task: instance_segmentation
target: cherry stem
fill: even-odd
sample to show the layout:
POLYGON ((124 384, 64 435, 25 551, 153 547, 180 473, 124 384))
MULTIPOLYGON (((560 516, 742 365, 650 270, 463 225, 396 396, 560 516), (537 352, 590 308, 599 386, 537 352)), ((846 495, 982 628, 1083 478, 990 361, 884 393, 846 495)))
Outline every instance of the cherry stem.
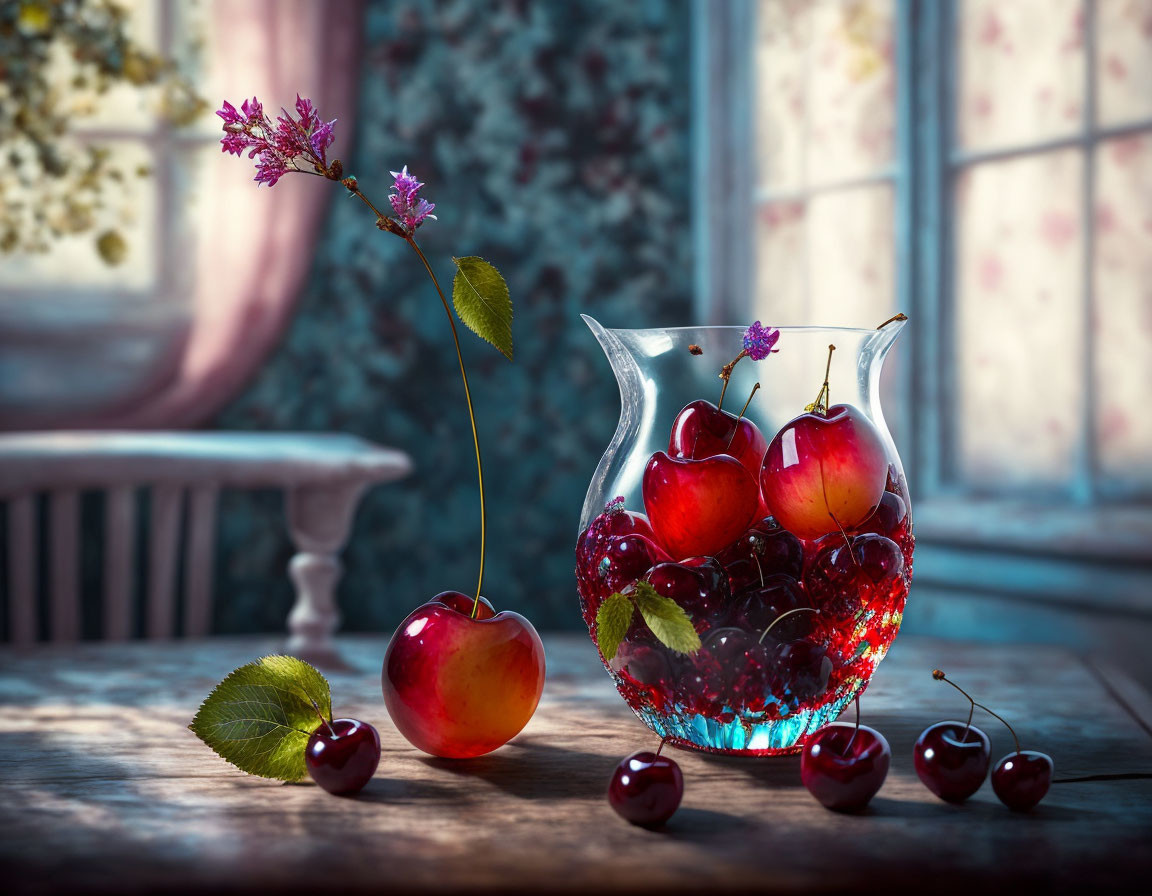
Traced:
POLYGON ((904 321, 908 320, 908 316, 902 313, 898 313, 878 326, 876 329, 879 330, 892 323, 898 321, 904 321))
MULTIPOLYGON (((961 687, 946 677, 945 673, 938 669, 933 671, 933 678, 948 683, 966 697, 972 705, 967 726, 970 726, 974 708, 980 708, 999 720, 1011 733, 1015 741, 1017 754, 1022 752, 1018 736, 1010 724, 1002 717, 983 704, 977 702, 961 687)), ((968 730, 966 726, 965 733, 965 739, 968 730)))
POLYGON ((859 732, 860 724, 860 714, 859 695, 857 694, 854 699, 856 713, 855 722, 855 728, 851 737, 847 744, 845 746, 842 755, 848 755, 855 738, 859 732))
POLYGON ((829 350, 824 381, 816 399, 812 406, 814 412, 819 413, 823 416, 827 416, 827 409, 830 403, 830 391, 829 386, 830 366, 832 358, 832 354, 836 349, 835 345, 829 345, 829 350))
POLYGON ((748 351, 745 349, 730 362, 722 367, 719 377, 723 380, 723 385, 721 395, 718 404, 718 409, 722 409, 723 402, 727 387, 734 368, 739 361, 748 356, 748 351))
POLYGON ((666 735, 665 737, 662 738, 655 755, 659 759, 660 754, 668 739, 666 735))
POLYGON ((436 277, 426 257, 409 233, 405 239, 421 260, 435 287, 442 303, 450 326, 464 388, 474 444, 478 477, 481 524, 480 555, 478 579, 472 610, 470 615, 474 620, 477 616, 484 573, 484 567, 486 543, 486 507, 481 454, 475 415, 466 371, 460 347, 457 330, 451 311, 436 277))
POLYGON ((805 612, 819 613, 819 610, 808 607, 802 607, 787 611, 779 616, 771 622, 761 635, 758 643, 763 643, 764 639, 772 628, 785 618, 794 614, 805 612))
POLYGON ((738 424, 743 417, 753 397, 760 388, 760 382, 755 383, 747 400, 736 420, 733 426, 733 431, 725 450, 726 454, 733 442, 738 431, 738 424))
POLYGON ((317 703, 313 699, 309 698, 310 701, 317 715, 328 730, 331 737, 336 738, 337 736, 335 732, 330 719, 326 718, 317 703))

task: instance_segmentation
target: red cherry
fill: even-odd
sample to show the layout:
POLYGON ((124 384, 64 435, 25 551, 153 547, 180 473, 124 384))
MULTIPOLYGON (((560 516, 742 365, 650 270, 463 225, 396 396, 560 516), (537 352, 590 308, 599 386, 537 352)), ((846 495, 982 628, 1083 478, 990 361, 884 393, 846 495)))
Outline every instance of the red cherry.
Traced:
POLYGON ((305 764, 310 775, 319 786, 332 794, 350 794, 360 791, 373 776, 379 763, 381 748, 378 732, 372 725, 353 719, 336 719, 330 723, 324 722, 311 735, 305 749, 305 764))
POLYGON ((822 727, 810 736, 804 747, 801 760, 801 777, 804 785, 825 808, 842 811, 862 810, 881 787, 889 769, 891 752, 888 742, 880 733, 869 727, 837 722, 822 727))
POLYGON ((715 556, 728 573, 732 593, 737 594, 747 589, 759 587, 773 574, 785 574, 796 579, 800 578, 803 561, 803 547, 799 540, 791 533, 777 527, 768 527, 758 523, 715 556))
POLYGON ((790 576, 779 574, 767 576, 762 587, 750 589, 737 599, 732 612, 732 623, 748 632, 762 633, 771 626, 770 635, 779 640, 789 640, 803 638, 814 629, 814 613, 795 613, 777 621, 782 616, 790 611, 811 606, 809 601, 800 584, 790 576))
POLYGON ((903 555, 898 545, 886 537, 870 534, 853 536, 847 544, 841 534, 830 535, 818 543, 818 551, 805 577, 805 585, 814 605, 823 612, 835 618, 844 619, 859 612, 875 593, 882 593, 903 573, 903 555))
POLYGON ((668 562, 658 564, 648 571, 645 578, 659 594, 674 601, 691 617, 698 631, 703 631, 710 627, 710 622, 718 617, 726 608, 730 600, 727 577, 723 569, 714 559, 710 558, 691 558, 681 563, 668 562))
POLYGON ((624 819, 639 826, 654 827, 663 824, 676 812, 683 795, 683 776, 677 763, 670 758, 647 751, 639 751, 622 760, 615 770, 609 784, 608 799, 614 810, 624 819))
POLYGON ((760 476, 760 484, 765 502, 781 525, 801 538, 814 539, 837 530, 855 528, 873 513, 883 496, 889 467, 882 439, 873 424, 857 409, 843 404, 830 407, 827 417, 814 413, 803 414, 785 425, 768 446, 760 476))
POLYGON ((823 646, 804 640, 796 640, 776 644, 769 662, 769 681, 773 695, 782 703, 792 708, 822 696, 827 692, 829 681, 834 668, 834 663, 823 646))
POLYGON ((618 674, 629 678, 636 684, 643 687, 654 687, 671 680, 672 674, 671 666, 662 648, 625 641, 620 645, 616 654, 609 664, 610 668, 618 674))
POLYGON ((955 721, 945 721, 934 724, 921 733, 914 746, 914 763, 917 774, 926 787, 943 800, 951 802, 962 802, 972 796, 980 787, 987 776, 990 760, 990 743, 986 734, 976 727, 955 721))
POLYGON ((482 755, 500 747, 523 729, 537 708, 545 677, 545 651, 537 632, 526 618, 509 610, 498 613, 482 598, 476 618, 471 617, 473 599, 459 592, 445 592, 413 611, 400 625, 387 648, 382 675, 382 690, 391 718, 401 733, 417 748, 444 758, 465 758, 482 755))
POLYGON ((1054 769, 1053 761, 1047 754, 1029 750, 1012 753, 1000 759, 992 773, 992 787, 998 798, 1013 811, 1026 812, 1035 807, 1048 792, 1054 769))
POLYGON ((866 533, 874 533, 888 537, 897 542, 902 539, 906 531, 907 507, 905 501, 898 495, 885 490, 875 511, 864 523, 857 527, 859 532, 866 533))
POLYGON ((723 454, 736 458, 754 477, 758 477, 768 442, 757 426, 746 417, 738 418, 705 400, 696 400, 684 407, 673 422, 667 454, 674 458, 702 459, 723 454))
POLYGON ((652 541, 642 535, 636 534, 609 537, 603 554, 597 566, 597 571, 610 593, 620 591, 640 578, 651 568, 659 563, 671 561, 671 557, 652 541))
POLYGON ((757 483, 740 462, 728 455, 718 455, 700 460, 672 458, 663 452, 658 452, 649 459, 643 475, 643 497, 649 519, 663 548, 676 559, 715 554, 733 541, 748 528, 758 509, 759 495, 757 483))

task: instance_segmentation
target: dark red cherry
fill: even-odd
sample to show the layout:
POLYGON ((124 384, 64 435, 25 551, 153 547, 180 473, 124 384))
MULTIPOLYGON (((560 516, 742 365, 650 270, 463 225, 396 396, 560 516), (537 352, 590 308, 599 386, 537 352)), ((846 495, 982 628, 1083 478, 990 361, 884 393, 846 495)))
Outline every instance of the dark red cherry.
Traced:
POLYGON ((773 439, 766 452, 760 478, 763 499, 781 525, 801 538, 812 539, 840 530, 856 528, 873 513, 883 494, 889 469, 884 443, 877 429, 862 412, 851 406, 833 405, 825 416, 808 412, 787 423, 773 439))
POLYGON ((815 699, 825 693, 834 667, 833 661, 823 646, 804 640, 797 640, 776 644, 770 660, 769 679, 773 695, 783 703, 794 707, 799 704, 815 699))
POLYGON ((758 477, 768 442, 757 426, 746 417, 737 417, 704 400, 690 402, 678 415, 673 424, 669 441, 668 453, 670 457, 700 459, 725 454, 736 458, 754 477, 758 477))
POLYGON ((644 471, 642 486, 645 507, 659 544, 676 560, 696 556, 714 555, 737 538, 747 529, 756 514, 759 504, 759 488, 755 479, 739 461, 728 455, 718 455, 700 460, 673 458, 663 452, 658 452, 649 459, 644 471))
POLYGON ((305 751, 305 763, 310 775, 319 786, 333 794, 350 794, 360 791, 372 777, 378 765, 381 753, 379 734, 372 725, 353 719, 336 719, 330 724, 322 723, 309 738, 305 751))
POLYGON ((802 638, 810 634, 814 626, 814 613, 795 613, 780 620, 784 614, 797 609, 811 607, 808 599, 799 583, 789 575, 767 575, 762 587, 750 589, 735 600, 731 616, 732 624, 749 632, 762 633, 772 625, 770 637, 784 641, 802 638))
POLYGON ((737 594, 746 589, 761 586, 766 578, 775 574, 783 574, 796 578, 800 578, 803 562, 803 548, 799 540, 791 533, 777 527, 763 527, 759 524, 749 529, 736 540, 717 554, 716 558, 728 573, 732 594, 737 594))
POLYGON ((632 680, 636 684, 645 687, 655 687, 663 682, 671 680, 672 670, 663 648, 641 644, 636 644, 626 641, 619 645, 617 653, 608 665, 617 673, 632 680))
POLYGON ((858 527, 858 531, 865 533, 875 533, 892 539, 897 542, 906 529, 907 507, 905 501, 898 495, 891 492, 885 491, 875 512, 863 523, 858 527))
POLYGON ((633 533, 619 536, 610 536, 597 568, 598 574, 611 592, 618 592, 644 575, 647 571, 658 563, 670 561, 670 557, 652 541, 643 535, 633 533))
POLYGON ((990 762, 990 743, 986 734, 978 728, 955 721, 943 721, 932 725, 921 733, 914 746, 914 763, 917 774, 926 787, 943 800, 951 802, 962 802, 970 797, 980 788, 987 775, 990 762))
POLYGON ((882 785, 889 769, 891 753, 888 742, 880 733, 869 727, 837 722, 822 727, 810 736, 803 749, 801 761, 801 777, 805 786, 821 804, 830 809, 841 811, 859 810, 866 806, 882 785))
POLYGON ((818 552, 805 576, 806 590, 816 608, 835 618, 843 619, 856 614, 871 597, 873 590, 890 584, 903 572, 903 554, 895 542, 881 535, 868 534, 851 537, 849 546, 842 535, 836 534, 820 540, 817 544, 818 552))
POLYGON ((993 790, 1002 803, 1014 811, 1027 812, 1036 806, 1046 794, 1052 781, 1054 766, 1052 759, 1047 755, 1036 751, 1027 750, 1012 753, 1001 759, 996 765, 991 775, 993 790))
POLYGON ((683 776, 677 763, 668 757, 647 751, 639 751, 622 760, 616 768, 609 783, 608 798, 613 809, 623 818, 633 824, 646 827, 655 827, 664 823, 676 812, 683 795, 683 776))
POLYGON ((603 553, 608 538, 630 535, 639 535, 655 542, 656 536, 646 516, 622 508, 619 500, 608 505, 603 513, 596 517, 579 538, 577 548, 578 571, 588 572, 596 568, 603 553))
POLYGON ((709 627, 709 621, 719 616, 727 606, 730 599, 726 574, 713 558, 692 558, 684 563, 667 562, 658 564, 648 571, 645 578, 659 594, 674 601, 691 617, 698 630, 702 631, 709 627))

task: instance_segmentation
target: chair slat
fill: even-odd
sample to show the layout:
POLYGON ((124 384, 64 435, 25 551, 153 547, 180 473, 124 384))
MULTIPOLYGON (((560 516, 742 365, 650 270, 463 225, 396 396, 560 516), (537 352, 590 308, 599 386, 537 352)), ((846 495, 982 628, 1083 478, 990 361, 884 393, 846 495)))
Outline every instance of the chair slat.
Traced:
POLYGON ((107 491, 105 509, 104 604, 104 638, 111 640, 125 640, 131 638, 133 631, 132 617, 135 558, 136 509, 135 490, 130 487, 118 487, 107 491))
POLYGON ((76 641, 80 635, 79 588, 79 494, 76 490, 52 491, 49 498, 49 568, 51 639, 57 642, 76 641))
POLYGON ((8 551, 9 635, 12 642, 19 645, 31 644, 37 640, 37 622, 36 603, 37 581, 36 546, 36 507, 34 495, 19 495, 8 500, 8 551))
POLYGON ((178 487, 167 485, 157 485, 152 488, 149 543, 147 634, 150 640, 171 638, 174 633, 175 609, 174 588, 182 493, 178 487))
POLYGON ((213 579, 216 515, 218 491, 214 485, 194 488, 189 494, 189 519, 185 558, 185 578, 184 637, 203 637, 209 633, 211 625, 212 604, 211 600, 213 579))

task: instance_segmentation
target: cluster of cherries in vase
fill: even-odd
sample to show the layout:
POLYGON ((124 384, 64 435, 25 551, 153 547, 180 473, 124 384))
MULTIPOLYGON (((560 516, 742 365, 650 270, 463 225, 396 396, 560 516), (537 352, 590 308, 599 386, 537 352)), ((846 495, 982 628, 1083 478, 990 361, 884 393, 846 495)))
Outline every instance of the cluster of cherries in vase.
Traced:
MULTIPOLYGON (((707 401, 694 400, 681 410, 672 424, 667 450, 651 455, 641 480, 645 514, 626 509, 618 498, 583 531, 577 547, 577 578, 585 621, 593 631, 599 607, 613 593, 625 593, 641 579, 685 610, 702 641, 702 648, 688 656, 666 649, 638 618, 608 664, 624 697, 634 709, 702 715, 725 724, 738 718, 751 722, 778 719, 857 690, 896 634, 911 574, 913 539, 903 478, 889 461, 881 435, 864 413, 846 404, 826 406, 827 376, 817 401, 768 440, 753 420, 707 401)), ((733 361, 722 374, 726 388, 733 361)))
MULTIPOLYGON (((1028 812, 1044 798, 1052 781, 1054 764, 1047 754, 1021 748, 1015 732, 1001 716, 977 702, 939 670, 933 670, 934 679, 953 685, 971 702, 968 722, 946 721, 935 723, 922 732, 913 746, 914 765, 919 778, 932 793, 949 803, 962 803, 975 794, 988 776, 991 755, 989 737, 972 723, 973 711, 978 707, 1000 720, 1012 734, 1016 748, 997 763, 991 774, 993 791, 1003 804, 1014 811, 1028 812)), ((801 781, 815 799, 827 808, 838 811, 858 811, 866 807, 885 782, 891 762, 891 747, 881 732, 860 723, 858 698, 856 723, 835 722, 821 727, 807 739, 801 757, 801 781)), ((613 773, 608 790, 609 803, 621 817, 639 826, 656 827, 670 819, 681 803, 684 788, 683 775, 676 761, 662 754, 663 742, 657 752, 639 751, 622 760, 613 773)))

